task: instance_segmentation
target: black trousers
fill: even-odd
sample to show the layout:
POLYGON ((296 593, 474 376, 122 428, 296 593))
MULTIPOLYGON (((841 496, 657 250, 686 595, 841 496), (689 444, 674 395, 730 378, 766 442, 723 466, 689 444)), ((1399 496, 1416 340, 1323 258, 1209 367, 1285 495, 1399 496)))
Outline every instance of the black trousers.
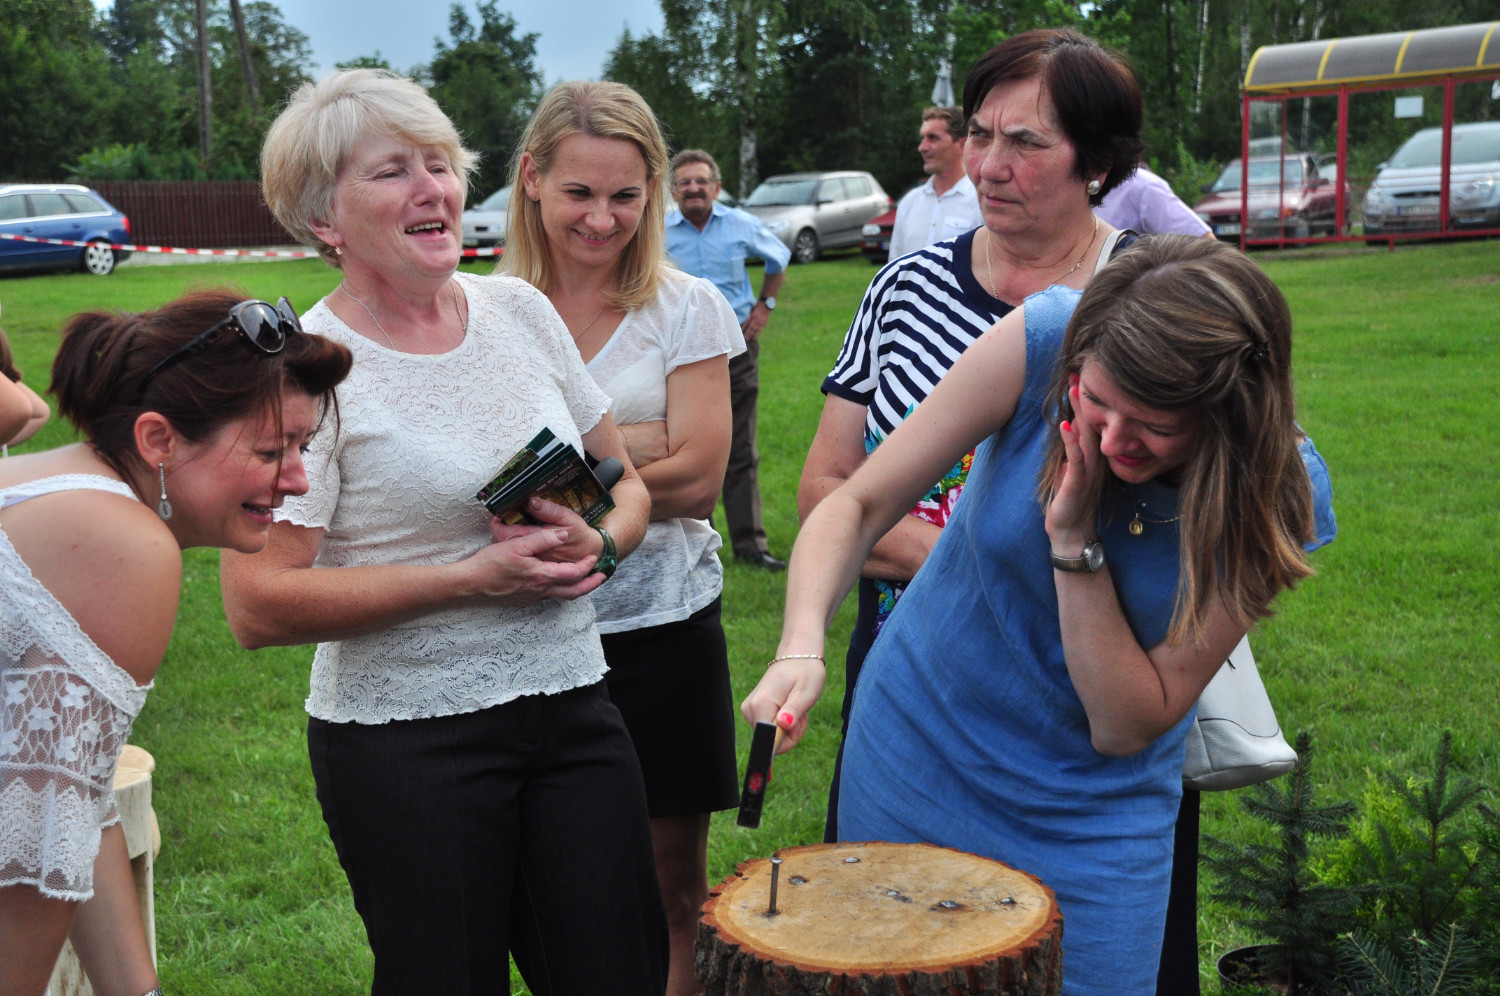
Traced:
POLYGON ((374 994, 510 994, 508 955, 513 954, 526 983, 537 996, 594 996, 601 993, 659 996, 665 989, 668 937, 656 878, 642 780, 628 735, 602 683, 554 695, 532 695, 475 713, 374 725, 309 720, 309 751, 319 801, 375 956, 374 994))
POLYGON ((732 436, 722 495, 731 550, 737 556, 753 558, 768 551, 767 538, 763 527, 761 499, 758 478, 759 453, 756 444, 756 431, 758 400, 758 361, 760 342, 758 337, 747 342, 747 351, 731 359, 729 364, 732 417, 732 436))

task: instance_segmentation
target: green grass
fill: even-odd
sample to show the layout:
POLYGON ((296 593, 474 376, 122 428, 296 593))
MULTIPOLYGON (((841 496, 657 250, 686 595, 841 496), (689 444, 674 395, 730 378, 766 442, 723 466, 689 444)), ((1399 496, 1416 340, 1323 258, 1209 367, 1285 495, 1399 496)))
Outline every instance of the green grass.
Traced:
MULTIPOLYGON (((1301 418, 1331 465, 1341 534, 1315 558, 1320 574, 1280 600, 1278 614, 1255 635, 1257 655, 1284 727, 1314 732, 1328 798, 1357 798, 1370 769, 1419 770, 1441 729, 1455 730, 1455 763, 1467 774, 1500 787, 1500 739, 1493 716, 1500 693, 1500 560, 1495 545, 1500 533, 1500 363, 1500 245, 1477 243, 1256 257, 1290 297, 1296 321, 1301 418)), ((179 626, 133 740, 156 756, 155 803, 165 840, 157 871, 157 927, 164 984, 176 992, 240 994, 276 991, 355 993, 367 991, 371 960, 318 811, 305 758, 303 712, 310 648, 242 652, 224 627, 213 551, 189 552, 179 626)), ((846 255, 792 269, 763 342, 759 431, 765 519, 773 550, 785 556, 796 534, 795 488, 823 400, 818 391, 873 267, 846 255)), ((107 279, 70 275, 0 279, 3 320, 32 385, 44 384, 57 330, 71 312, 86 308, 140 308, 164 301, 188 287, 229 281, 262 298, 286 294, 303 309, 333 287, 337 276, 318 261, 123 268, 107 279)), ((710 844, 710 879, 727 876, 739 861, 819 839, 838 726, 842 669, 835 666, 803 747, 781 759, 760 830, 735 828, 732 812, 715 816, 710 844)), ((726 566, 725 619, 737 697, 751 688, 777 645, 785 579, 730 563, 726 566)), ((1221 950, 1250 940, 1215 906, 1202 910, 1202 963, 1207 980, 1221 950)), ((1244 840, 1256 830, 1241 817, 1233 792, 1204 794, 1204 831, 1244 840)), ((61 444, 71 436, 56 423, 19 451, 61 444)), ((853 618, 847 605, 829 641, 837 662, 853 618)))

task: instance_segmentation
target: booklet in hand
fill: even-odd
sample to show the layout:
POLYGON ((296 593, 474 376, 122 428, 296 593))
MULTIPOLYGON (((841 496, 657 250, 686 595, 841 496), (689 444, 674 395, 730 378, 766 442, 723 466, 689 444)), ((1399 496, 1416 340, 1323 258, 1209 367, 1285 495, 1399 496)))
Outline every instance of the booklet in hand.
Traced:
POLYGON ((496 475, 476 496, 492 514, 507 524, 542 524, 525 510, 529 499, 536 496, 571 508, 591 524, 595 524, 614 508, 614 499, 576 448, 556 437, 550 429, 543 428, 524 448, 507 462, 496 475))

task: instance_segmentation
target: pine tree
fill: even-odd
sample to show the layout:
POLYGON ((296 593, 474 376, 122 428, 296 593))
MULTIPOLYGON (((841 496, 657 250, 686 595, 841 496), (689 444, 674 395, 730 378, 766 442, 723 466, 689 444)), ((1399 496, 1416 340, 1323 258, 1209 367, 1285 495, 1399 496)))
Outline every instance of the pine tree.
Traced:
POLYGON ((1313 751, 1310 734, 1302 732, 1294 744, 1299 759, 1295 768, 1283 778, 1257 786, 1240 800, 1247 813, 1276 830, 1275 844, 1241 844, 1205 836, 1203 861, 1218 879, 1211 893, 1216 900, 1238 910, 1242 924, 1273 942, 1258 967, 1264 975, 1285 980, 1291 992, 1316 992, 1337 980, 1339 934, 1347 930, 1363 891, 1355 887, 1320 884, 1309 867, 1309 841, 1346 837, 1355 806, 1350 801, 1322 807, 1315 803, 1315 783, 1312 772, 1313 751))

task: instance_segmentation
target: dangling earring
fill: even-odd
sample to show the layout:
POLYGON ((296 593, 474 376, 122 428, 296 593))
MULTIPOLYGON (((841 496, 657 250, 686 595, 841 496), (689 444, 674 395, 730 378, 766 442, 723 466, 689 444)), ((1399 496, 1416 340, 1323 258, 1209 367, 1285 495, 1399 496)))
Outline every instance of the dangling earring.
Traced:
POLYGON ((1088 182, 1086 186, 1087 193, 1091 196, 1097 196, 1102 187, 1102 184, 1097 178, 1088 182))
POLYGON ((341 257, 343 254, 343 249, 339 246, 335 246, 334 249, 335 255, 341 257))
POLYGON ((164 521, 169 520, 173 514, 173 509, 167 496, 164 463, 159 462, 160 492, 160 497, 157 510, 159 515, 164 521))

